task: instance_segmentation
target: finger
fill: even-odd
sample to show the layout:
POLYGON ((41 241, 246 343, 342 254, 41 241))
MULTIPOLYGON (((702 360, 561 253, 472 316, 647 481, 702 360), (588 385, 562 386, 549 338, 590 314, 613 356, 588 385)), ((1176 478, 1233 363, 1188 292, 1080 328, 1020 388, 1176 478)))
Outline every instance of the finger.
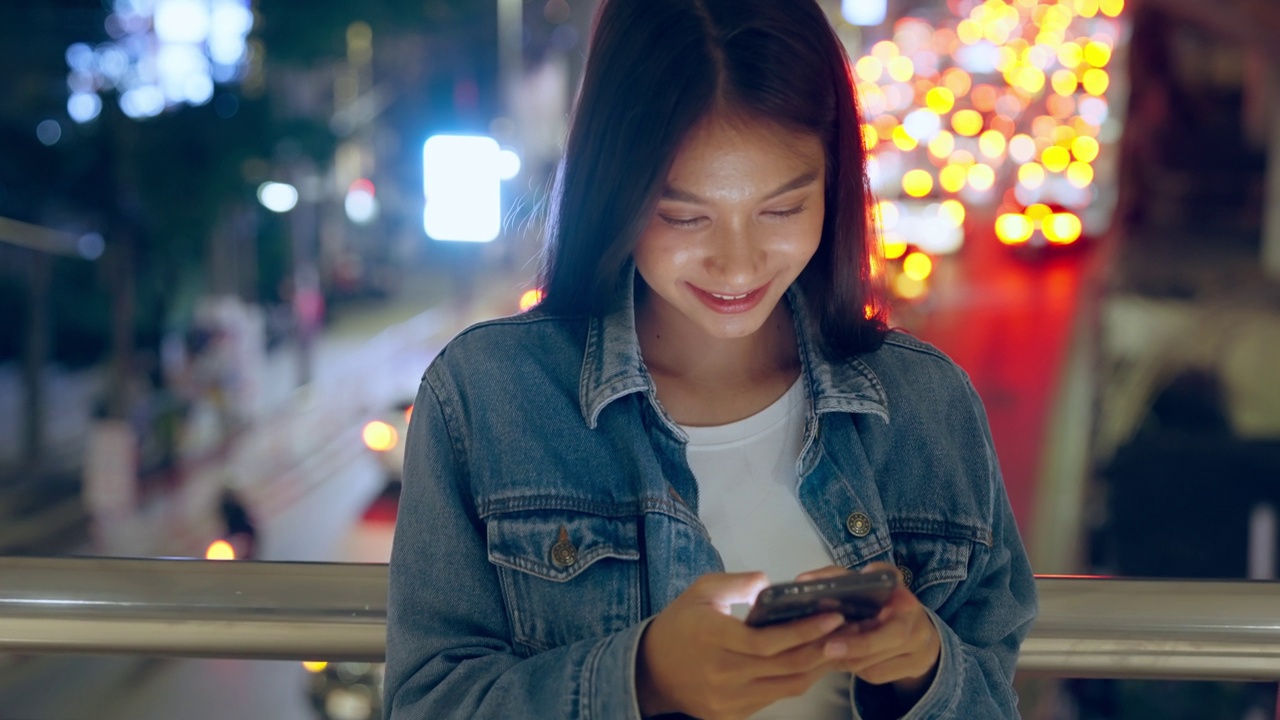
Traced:
POLYGON ((881 685, 921 676, 928 672, 929 668, 921 659, 909 654, 887 655, 873 662, 859 663, 843 663, 843 669, 874 685, 881 685))
POLYGON ((805 582, 815 580, 839 577, 850 573, 850 571, 842 567, 836 566, 828 566, 818 569, 804 572, 797 576, 795 582, 805 582))
POLYGON ((816 682, 833 669, 824 665, 802 672, 763 678, 746 685, 740 695, 741 703, 737 708, 748 711, 747 716, 782 698, 802 695, 816 682))
POLYGON ((849 660, 862 660, 911 651, 928 645, 929 631, 908 615, 894 615, 870 629, 847 625, 827 638, 825 651, 828 657, 849 660))
POLYGON ((817 640, 802 644, 769 656, 731 652, 726 653, 722 667, 726 672, 738 674, 754 680, 787 676, 823 668, 830 670, 842 660, 828 657, 824 637, 817 640))
POLYGON ((771 657, 796 647, 819 640, 844 625, 844 617, 838 613, 823 613, 762 628, 754 628, 738 622, 736 630, 725 637, 725 649, 745 655, 759 657, 771 657))

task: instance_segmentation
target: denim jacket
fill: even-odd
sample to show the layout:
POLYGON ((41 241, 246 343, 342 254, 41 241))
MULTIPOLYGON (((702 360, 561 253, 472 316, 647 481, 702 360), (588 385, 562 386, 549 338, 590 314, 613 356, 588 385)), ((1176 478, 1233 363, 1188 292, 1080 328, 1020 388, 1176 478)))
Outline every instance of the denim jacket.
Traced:
MULTIPOLYGON (((630 282, 612 311, 601 317, 563 317, 539 310, 470 327, 451 342, 424 373, 408 433, 402 495, 390 567, 385 716, 399 720, 542 718, 639 720, 634 676, 639 642, 647 622, 704 573, 723 572, 722 562, 698 516, 698 487, 684 457, 685 435, 661 408, 639 352, 630 282)), ((897 564, 940 632, 942 652, 934 681, 906 718, 1017 718, 1017 697, 1010 687, 1019 647, 1036 613, 1035 583, 1009 506, 982 405, 966 374, 938 350, 905 334, 892 331, 881 348, 840 364, 826 361, 815 342, 816 323, 797 287, 786 295, 793 309, 808 405, 796 494, 839 565, 855 569, 876 560, 897 564)), ((851 682, 854 718, 886 717, 857 679, 851 682)))

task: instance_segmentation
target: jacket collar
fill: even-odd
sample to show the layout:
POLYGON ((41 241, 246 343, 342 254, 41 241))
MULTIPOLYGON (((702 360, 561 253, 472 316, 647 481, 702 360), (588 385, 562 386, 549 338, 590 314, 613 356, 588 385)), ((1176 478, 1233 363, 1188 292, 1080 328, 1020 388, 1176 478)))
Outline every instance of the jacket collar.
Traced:
MULTIPOLYGON (((613 304, 606 314, 591 316, 580 379, 579 396, 581 410, 588 427, 595 429, 600 414, 609 403, 633 392, 643 392, 653 397, 654 386, 641 357, 635 323, 635 271, 630 264, 623 276, 632 280, 622 282, 613 304)), ((819 328, 797 283, 788 288, 786 298, 791 306, 812 415, 830 412, 869 413, 888 421, 887 397, 882 384, 868 365, 858 357, 835 363, 826 360, 817 342, 819 328)))

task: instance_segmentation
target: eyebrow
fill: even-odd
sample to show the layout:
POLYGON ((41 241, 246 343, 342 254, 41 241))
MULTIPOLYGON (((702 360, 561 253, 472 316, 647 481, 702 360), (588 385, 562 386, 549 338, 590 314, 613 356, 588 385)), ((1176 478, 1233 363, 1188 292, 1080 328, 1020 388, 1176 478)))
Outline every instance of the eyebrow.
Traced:
MULTIPOLYGON (((766 201, 787 193, 810 185, 818 179, 818 171, 809 171, 785 183, 766 195, 764 199, 766 201)), ((693 193, 669 186, 665 186, 661 195, 662 199, 698 204, 708 204, 707 200, 693 193)))

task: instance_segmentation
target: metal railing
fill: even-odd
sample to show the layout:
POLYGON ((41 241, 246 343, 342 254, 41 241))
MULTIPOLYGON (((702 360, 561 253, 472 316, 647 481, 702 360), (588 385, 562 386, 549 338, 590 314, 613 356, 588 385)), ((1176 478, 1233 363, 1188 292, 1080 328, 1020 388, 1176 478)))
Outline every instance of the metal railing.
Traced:
MULTIPOLYGON (((136 654, 169 656, 378 661, 384 656, 387 566, 308 563, 259 563, 79 558, 0 558, 0 653, 136 654)), ((1038 577, 1042 611, 1022 649, 1019 667, 1024 672, 1073 677, 1246 680, 1280 680, 1280 582, 1093 579, 1038 577)))

